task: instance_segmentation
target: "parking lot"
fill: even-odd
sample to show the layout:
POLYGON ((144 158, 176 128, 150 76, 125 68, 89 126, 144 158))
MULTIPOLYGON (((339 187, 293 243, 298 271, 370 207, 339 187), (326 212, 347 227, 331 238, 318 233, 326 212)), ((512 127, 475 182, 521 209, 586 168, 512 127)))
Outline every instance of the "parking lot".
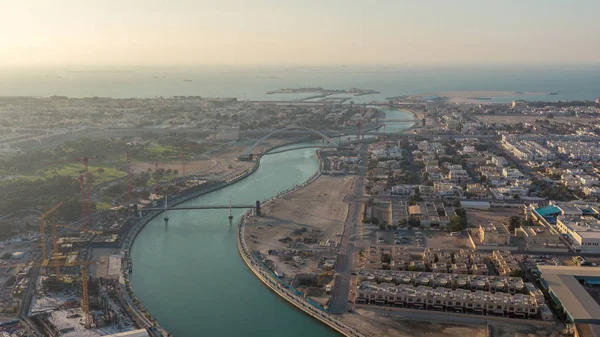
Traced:
POLYGON ((454 236, 446 231, 440 230, 414 229, 380 230, 375 226, 365 227, 365 231, 363 244, 374 245, 385 245, 402 246, 414 249, 433 248, 448 249, 450 250, 470 247, 466 233, 460 233, 454 236))

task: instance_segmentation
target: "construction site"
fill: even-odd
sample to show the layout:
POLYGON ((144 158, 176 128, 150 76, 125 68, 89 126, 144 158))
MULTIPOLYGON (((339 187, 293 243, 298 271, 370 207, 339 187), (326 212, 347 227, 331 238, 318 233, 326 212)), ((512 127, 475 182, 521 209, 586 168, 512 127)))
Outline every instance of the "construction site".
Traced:
MULTIPOLYGON (((128 275, 131 271, 131 262, 127 250, 123 250, 133 228, 140 224, 140 217, 144 215, 142 210, 166 207, 167 196, 174 201, 187 198, 222 185, 244 174, 253 167, 254 163, 237 161, 235 154, 247 148, 245 143, 229 143, 218 145, 207 153, 197 154, 207 146, 188 142, 178 147, 171 147, 169 151, 178 155, 164 157, 167 161, 151 162, 141 159, 134 163, 132 152, 136 147, 128 147, 119 158, 109 158, 92 155, 43 164, 36 174, 49 177, 66 174, 78 188, 77 194, 58 202, 44 212, 34 208, 27 216, 40 230, 0 243, 0 281, 4 286, 0 288, 0 313, 18 316, 34 331, 45 336, 106 336, 141 330, 146 331, 139 336, 163 336, 168 332, 154 326, 154 320, 135 297, 128 283, 128 275), (101 161, 107 163, 118 162, 119 176, 105 181, 101 179, 105 169, 90 165, 101 161), (76 207, 77 221, 65 221, 63 211, 73 212, 76 207)), ((261 151, 283 141, 276 140, 257 145, 256 151, 261 151)))
POLYGON ((0 265, 11 282, 4 285, 10 285, 11 296, 13 300, 3 304, 10 307, 16 313, 19 309, 33 327, 47 336, 103 336, 121 332, 135 330, 141 327, 124 308, 127 307, 124 299, 119 281, 122 265, 120 258, 112 258, 108 261, 97 262, 83 259, 88 247, 60 244, 56 222, 51 219, 51 225, 47 224, 47 218, 53 219, 53 214, 63 203, 59 203, 39 217, 41 252, 39 258, 26 262, 0 265), (91 277, 88 271, 88 266, 93 266, 97 270, 107 269, 102 278, 91 277), (51 234, 48 243, 46 226, 51 227, 51 234))
MULTIPOLYGON (((81 218, 74 226, 58 226, 57 221, 57 212, 65 203, 61 201, 40 215, 37 221, 39 225, 39 235, 32 242, 38 242, 39 246, 33 249, 25 259, 22 252, 18 257, 14 254, 0 263, 0 270, 4 270, 3 276, 4 282, 2 302, 4 312, 15 314, 19 313, 33 330, 46 336, 111 336, 117 334, 121 336, 162 336, 161 332, 153 328, 139 315, 131 304, 125 289, 123 274, 128 272, 123 252, 100 257, 97 261, 92 260, 92 249, 106 247, 119 248, 121 239, 137 221, 136 215, 127 210, 122 211, 114 210, 93 213, 91 196, 92 186, 87 162, 95 157, 79 158, 85 165, 85 171, 76 178, 80 187, 81 218)), ((128 168, 130 162, 128 155, 128 168)))

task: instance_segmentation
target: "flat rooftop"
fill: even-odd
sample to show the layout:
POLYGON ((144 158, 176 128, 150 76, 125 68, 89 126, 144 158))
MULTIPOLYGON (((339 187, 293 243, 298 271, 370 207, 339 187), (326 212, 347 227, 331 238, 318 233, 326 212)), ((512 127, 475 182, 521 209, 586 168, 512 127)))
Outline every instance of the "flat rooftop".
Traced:
POLYGON ((574 219, 569 219, 559 218, 559 221, 567 227, 578 234, 584 238, 596 238, 600 239, 600 221, 594 218, 590 217, 582 217, 574 219))
POLYGON ((139 329, 137 330, 136 330, 114 334, 108 335, 104 337, 148 337, 149 335, 145 329, 139 329))
POLYGON ((578 277, 596 277, 600 278, 600 268, 591 267, 558 266, 544 265, 537 265, 545 282, 551 291, 561 303, 564 309, 568 312, 575 323, 587 323, 596 324, 600 323, 600 306, 579 282, 578 277))

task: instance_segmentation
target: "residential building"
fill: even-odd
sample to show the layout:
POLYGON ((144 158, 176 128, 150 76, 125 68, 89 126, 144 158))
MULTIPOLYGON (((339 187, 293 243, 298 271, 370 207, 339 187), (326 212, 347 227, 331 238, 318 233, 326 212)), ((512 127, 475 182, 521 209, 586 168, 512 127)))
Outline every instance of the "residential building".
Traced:
POLYGON ((488 196, 488 192, 486 187, 479 183, 475 183, 471 184, 467 184, 467 187, 466 192, 468 193, 468 197, 474 199, 486 199, 488 196))
POLYGON ((510 234, 506 226, 500 223, 496 224, 490 223, 486 225, 480 225, 478 233, 479 239, 479 243, 483 245, 505 245, 505 246, 510 244, 510 234))
POLYGON ((534 297, 527 294, 511 294, 499 292, 494 293, 482 290, 458 289, 454 290, 440 287, 436 288, 425 286, 415 286, 404 284, 398 285, 387 283, 362 282, 357 289, 357 303, 363 304, 382 305, 448 311, 455 313, 465 313, 519 317, 526 318, 535 318, 552 321, 552 314, 544 304, 539 305, 534 297))

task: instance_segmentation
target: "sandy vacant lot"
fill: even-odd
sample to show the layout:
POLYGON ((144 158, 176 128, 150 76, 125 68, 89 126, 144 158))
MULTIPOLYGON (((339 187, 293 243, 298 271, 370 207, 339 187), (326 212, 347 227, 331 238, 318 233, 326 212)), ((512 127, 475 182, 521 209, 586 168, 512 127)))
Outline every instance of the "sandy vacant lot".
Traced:
POLYGON ((426 246, 430 248, 438 248, 442 249, 455 248, 471 248, 468 239, 464 234, 460 237, 455 237, 444 231, 439 232, 429 233, 425 232, 424 234, 426 237, 426 246))
MULTIPOLYGON (((190 160, 186 160, 185 165, 186 175, 199 175, 205 179, 225 180, 241 173, 254 165, 252 162, 237 161, 237 156, 245 151, 250 144, 240 144, 217 150, 213 153, 205 156, 195 156, 198 157, 203 157, 190 160)), ((132 168, 135 173, 145 171, 149 168, 153 170, 157 167, 167 169, 178 170, 180 176, 183 171, 182 161, 176 160, 173 161, 153 162, 136 162, 132 163, 132 168)), ((281 142, 276 140, 274 141, 269 141, 262 145, 257 146, 254 152, 259 152, 281 142)))
MULTIPOLYGON (((302 237, 294 232, 303 228, 307 228, 307 234, 319 229, 318 241, 332 240, 336 242, 340 239, 336 234, 342 231, 348 210, 348 204, 343 200, 350 191, 354 178, 353 176, 338 177, 322 176, 313 183, 293 193, 266 205, 263 210, 265 216, 255 217, 248 223, 245 233, 247 243, 252 251, 258 250, 266 255, 270 249, 286 249, 288 245, 278 240, 288 237, 292 239, 302 237)), ((280 267, 287 273, 299 272, 301 270, 287 269, 292 266, 279 263, 280 267)))
MULTIPOLYGON (((434 316, 428 315, 424 310, 422 319, 414 320, 408 317, 404 318, 395 318, 378 316, 372 311, 358 308, 354 313, 347 313, 342 315, 342 319, 348 323, 356 327, 367 336, 390 337, 487 337, 488 333, 487 326, 479 325, 471 325, 444 323, 437 323, 432 320, 434 316)), ((557 328, 551 327, 542 328, 523 324, 512 324, 508 322, 490 322, 492 331, 492 336, 501 337, 557 337, 562 336, 559 332, 557 328)))
POLYGON ((361 332, 368 336, 387 337, 467 337, 487 337, 487 331, 485 327, 471 326, 461 326, 457 325, 415 321, 376 316, 374 312, 368 310, 358 309, 353 313, 342 314, 343 320, 355 327, 361 332))
POLYGON ((501 223, 503 222, 508 224, 511 216, 523 216, 523 212, 517 208, 493 208, 489 210, 469 209, 467 211, 467 218, 468 222, 474 226, 478 226, 482 224, 486 224, 490 222, 497 223, 501 223))
MULTIPOLYGON (((486 124, 490 124, 499 123, 506 124, 531 123, 529 124, 535 123, 536 120, 544 120, 547 118, 545 116, 523 115, 481 115, 476 117, 481 123, 486 124)), ((598 119, 591 118, 569 117, 557 116, 552 119, 548 120, 554 123, 582 123, 580 124, 598 123, 598 119)))

